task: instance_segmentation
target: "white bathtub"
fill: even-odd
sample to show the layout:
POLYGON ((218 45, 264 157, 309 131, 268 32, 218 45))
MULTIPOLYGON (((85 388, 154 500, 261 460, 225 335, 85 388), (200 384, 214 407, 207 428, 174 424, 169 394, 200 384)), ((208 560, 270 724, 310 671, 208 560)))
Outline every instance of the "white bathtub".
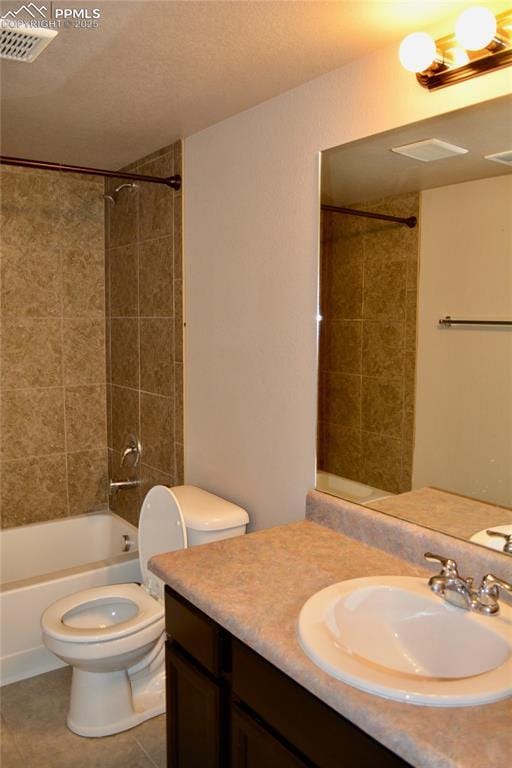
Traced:
POLYGON ((0 644, 0 686, 63 666, 61 662, 42 645, 39 617, 48 605, 61 597, 87 588, 115 583, 140 581, 140 570, 138 560, 138 530, 111 511, 101 511, 58 520, 5 529, 0 532, 1 577, 0 598, 1 639, 0 644), (122 552, 126 542, 122 536, 128 536, 132 543, 130 551, 122 552))
POLYGON ((363 505, 368 505, 377 500, 394 494, 339 476, 320 470, 317 473, 316 489, 320 491, 363 505))

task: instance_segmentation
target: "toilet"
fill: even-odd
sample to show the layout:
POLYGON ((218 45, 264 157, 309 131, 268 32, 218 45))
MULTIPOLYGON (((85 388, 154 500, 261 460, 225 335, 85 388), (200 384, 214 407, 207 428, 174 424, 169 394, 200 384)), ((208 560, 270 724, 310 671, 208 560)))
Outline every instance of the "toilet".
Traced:
POLYGON ((41 618, 43 641, 47 648, 73 668, 70 702, 67 722, 69 729, 81 736, 96 737, 110 735, 130 728, 165 711, 165 670, 164 583, 147 569, 148 560, 154 555, 244 534, 249 520, 247 512, 239 506, 194 486, 187 485, 170 488, 159 484, 150 490, 143 501, 139 523, 139 557, 143 584, 126 583, 93 588, 72 594, 56 601, 45 610, 41 618))

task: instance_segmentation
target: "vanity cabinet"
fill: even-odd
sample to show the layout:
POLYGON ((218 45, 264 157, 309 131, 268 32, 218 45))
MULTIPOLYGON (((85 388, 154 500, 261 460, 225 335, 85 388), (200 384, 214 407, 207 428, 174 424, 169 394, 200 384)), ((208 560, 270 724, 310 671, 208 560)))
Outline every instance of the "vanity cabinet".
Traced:
POLYGON ((407 763, 329 707, 247 646, 238 640, 170 588, 166 586, 166 657, 168 768, 342 768, 406 768, 407 763))

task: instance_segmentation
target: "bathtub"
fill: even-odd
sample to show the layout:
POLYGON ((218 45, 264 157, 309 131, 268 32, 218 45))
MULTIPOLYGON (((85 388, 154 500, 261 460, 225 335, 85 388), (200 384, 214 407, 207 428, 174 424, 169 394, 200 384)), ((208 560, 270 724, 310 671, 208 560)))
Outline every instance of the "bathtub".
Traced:
POLYGON ((376 500, 390 496, 394 494, 339 476, 320 470, 317 473, 316 489, 320 491, 363 505, 369 505, 376 500))
POLYGON ((40 617, 44 609, 52 602, 66 595, 88 588, 116 583, 141 581, 138 557, 138 529, 110 511, 100 511, 58 520, 5 529, 0 532, 1 577, 0 594, 1 639, 0 646, 0 686, 60 667, 65 665, 42 645, 40 628, 40 617), (129 551, 123 551, 128 542, 129 551))

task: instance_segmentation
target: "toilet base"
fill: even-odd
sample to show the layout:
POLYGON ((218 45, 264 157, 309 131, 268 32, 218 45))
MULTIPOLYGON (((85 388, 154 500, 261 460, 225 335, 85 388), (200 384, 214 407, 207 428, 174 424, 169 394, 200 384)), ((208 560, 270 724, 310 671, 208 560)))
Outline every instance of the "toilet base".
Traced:
POLYGON ((111 735, 130 729, 146 720, 164 713, 166 709, 165 694, 165 667, 162 659, 161 663, 155 664, 132 675, 125 670, 110 672, 92 672, 74 668, 72 677, 70 707, 67 719, 67 727, 78 735, 86 737, 99 737, 111 735))

